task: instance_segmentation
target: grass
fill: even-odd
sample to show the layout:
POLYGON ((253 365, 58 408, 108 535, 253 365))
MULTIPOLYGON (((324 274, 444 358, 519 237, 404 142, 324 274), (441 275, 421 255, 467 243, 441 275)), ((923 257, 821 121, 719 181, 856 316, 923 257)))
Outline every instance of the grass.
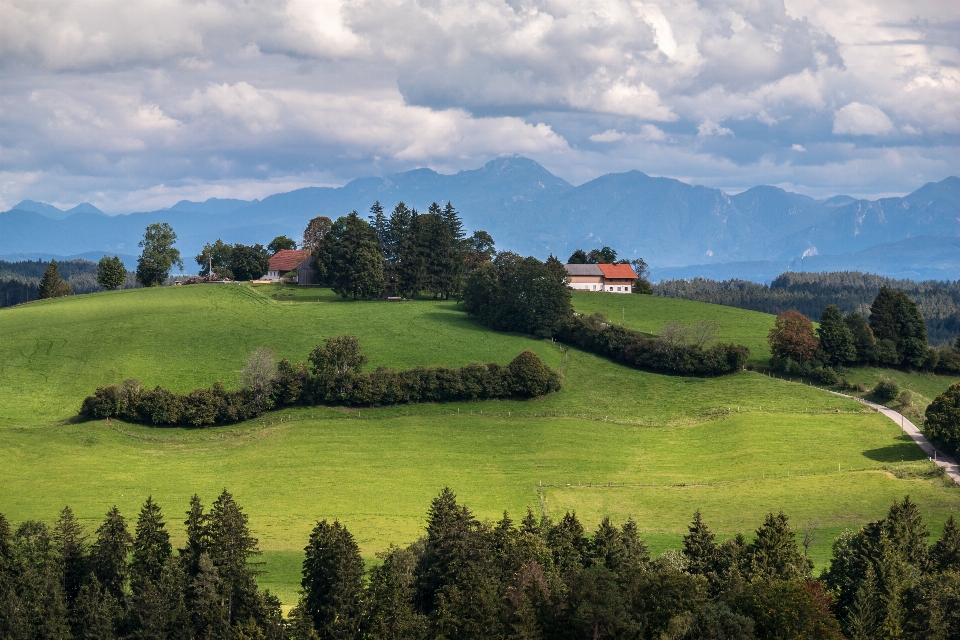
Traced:
MULTIPOLYGON (((244 507, 264 551, 264 583, 290 604, 295 600, 303 545, 316 520, 338 518, 355 534, 368 561, 391 543, 406 544, 421 534, 429 501, 449 484, 480 517, 494 519, 506 508, 517 520, 528 506, 556 517, 573 508, 591 530, 604 514, 620 522, 632 514, 655 552, 677 545, 697 507, 721 538, 757 528, 766 512, 784 509, 796 528, 818 531, 810 554, 823 567, 836 533, 882 516, 892 501, 908 493, 919 504, 935 535, 947 515, 960 509, 960 489, 931 474, 923 454, 890 421, 850 400, 750 371, 715 379, 660 376, 625 368, 598 357, 527 337, 486 332, 449 302, 341 303, 320 289, 292 289, 301 305, 275 295, 290 287, 186 286, 90 295, 0 310, 0 384, 8 394, 0 415, 0 509, 12 521, 51 519, 68 503, 92 531, 113 503, 131 520, 148 494, 162 505, 175 537, 194 491, 209 505, 226 486, 244 507), (463 364, 473 360, 506 362, 523 349, 532 348, 552 367, 564 367, 565 389, 542 400, 406 406, 361 410, 323 407, 287 409, 241 425, 204 430, 158 429, 112 422, 68 423, 81 401, 94 387, 132 377, 182 391, 219 379, 232 386, 248 351, 266 344, 283 357, 302 359, 321 338, 348 332, 357 335, 372 365, 463 364)), ((640 296, 574 294, 578 310, 592 311, 619 304, 628 325, 654 332, 674 314, 685 323, 708 318, 721 323, 723 335, 750 345, 762 342, 769 315, 693 302, 640 296)))

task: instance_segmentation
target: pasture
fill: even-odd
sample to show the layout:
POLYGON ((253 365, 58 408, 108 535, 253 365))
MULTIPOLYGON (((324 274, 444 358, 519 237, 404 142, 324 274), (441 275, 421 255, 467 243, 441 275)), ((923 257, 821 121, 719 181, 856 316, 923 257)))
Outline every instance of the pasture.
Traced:
MULTIPOLYGON (((0 511, 15 523, 27 519, 51 520, 68 503, 92 531, 113 503, 131 520, 148 493, 161 504, 176 538, 191 494, 198 493, 207 505, 226 486, 245 509, 265 554, 262 581, 290 605, 296 598, 301 552, 310 529, 319 518, 340 518, 354 533, 368 562, 390 544, 408 544, 421 533, 430 499, 447 484, 482 518, 497 519, 504 508, 518 521, 528 506, 556 517, 575 509, 589 530, 606 514, 619 521, 633 515, 655 553, 678 545, 695 508, 721 537, 753 531, 768 511, 785 510, 802 539, 804 528, 812 533, 811 556, 822 567, 835 535, 883 515, 892 500, 908 494, 918 502, 935 536, 948 513, 960 511, 960 489, 934 475, 921 452, 890 422, 853 401, 750 371, 712 380, 647 374, 544 341, 486 331, 449 302, 340 302, 321 289, 301 289, 294 299, 276 296, 290 289, 275 286, 209 285, 103 293, 37 303, 0 311, 0 383, 7 393, 0 417, 0 511), (507 362, 523 349, 532 348, 552 367, 563 367, 564 390, 541 400, 405 406, 362 410, 324 407, 287 409, 241 425, 200 430, 161 429, 111 422, 69 423, 83 397, 96 387, 133 377, 182 392, 218 380, 234 386, 246 355, 257 346, 271 346, 279 357, 302 360, 322 338, 345 333, 356 334, 371 366, 462 365, 475 360, 507 362)), ((653 333, 669 320, 719 322, 721 339, 760 345, 773 318, 762 314, 693 302, 652 297, 576 294, 579 311, 602 310, 614 321, 618 305, 626 325, 653 333)))

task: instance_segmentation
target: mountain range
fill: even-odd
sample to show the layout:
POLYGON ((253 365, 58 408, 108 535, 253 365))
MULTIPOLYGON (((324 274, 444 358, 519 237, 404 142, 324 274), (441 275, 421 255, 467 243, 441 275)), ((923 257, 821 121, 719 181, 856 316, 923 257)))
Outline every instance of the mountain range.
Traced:
POLYGON ((498 158, 477 169, 446 175, 427 169, 355 180, 342 187, 309 187, 256 200, 212 199, 202 202, 182 201, 164 210, 108 216, 87 202, 67 211, 42 203, 26 200, 0 215, 0 255, 76 255, 102 252, 134 255, 146 225, 166 221, 174 227, 188 272, 203 244, 220 238, 227 242, 266 243, 281 233, 298 239, 309 218, 322 214, 334 218, 356 209, 364 215, 377 200, 389 211, 400 200, 422 211, 433 202, 453 202, 469 230, 484 229, 495 238, 498 248, 543 258, 552 253, 564 260, 574 249, 612 246, 625 258, 643 257, 653 268, 654 278, 683 273, 709 276, 724 273, 759 279, 764 272, 782 267, 807 270, 854 268, 855 264, 870 265, 873 272, 900 277, 960 278, 960 179, 953 177, 927 184, 907 196, 870 201, 839 195, 821 201, 772 186, 758 186, 732 196, 723 191, 633 171, 604 175, 575 187, 529 158, 515 156, 498 158))

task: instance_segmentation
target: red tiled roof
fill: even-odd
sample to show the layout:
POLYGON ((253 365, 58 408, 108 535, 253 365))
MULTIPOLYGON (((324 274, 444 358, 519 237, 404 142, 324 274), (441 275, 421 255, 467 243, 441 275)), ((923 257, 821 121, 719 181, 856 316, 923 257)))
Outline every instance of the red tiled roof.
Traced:
POLYGON ((605 279, 637 279, 637 275, 629 264, 600 264, 598 265, 603 273, 605 279))
POLYGON ((297 268, 302 261, 307 257, 310 251, 302 250, 283 249, 270 258, 269 263, 269 270, 284 273, 291 271, 297 268))

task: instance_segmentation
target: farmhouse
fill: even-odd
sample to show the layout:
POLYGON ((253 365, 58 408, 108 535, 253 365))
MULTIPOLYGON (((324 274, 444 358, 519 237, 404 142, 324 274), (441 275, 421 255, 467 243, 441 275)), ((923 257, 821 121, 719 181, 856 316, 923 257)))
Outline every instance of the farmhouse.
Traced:
POLYGON ((270 258, 267 274, 262 277, 263 280, 278 280, 286 273, 297 270, 305 262, 309 264, 310 252, 305 250, 297 250, 285 249, 279 251, 270 258))
POLYGON ((576 290, 595 291, 603 291, 617 293, 631 293, 637 276, 629 264, 564 264, 568 277, 568 286, 576 290))

